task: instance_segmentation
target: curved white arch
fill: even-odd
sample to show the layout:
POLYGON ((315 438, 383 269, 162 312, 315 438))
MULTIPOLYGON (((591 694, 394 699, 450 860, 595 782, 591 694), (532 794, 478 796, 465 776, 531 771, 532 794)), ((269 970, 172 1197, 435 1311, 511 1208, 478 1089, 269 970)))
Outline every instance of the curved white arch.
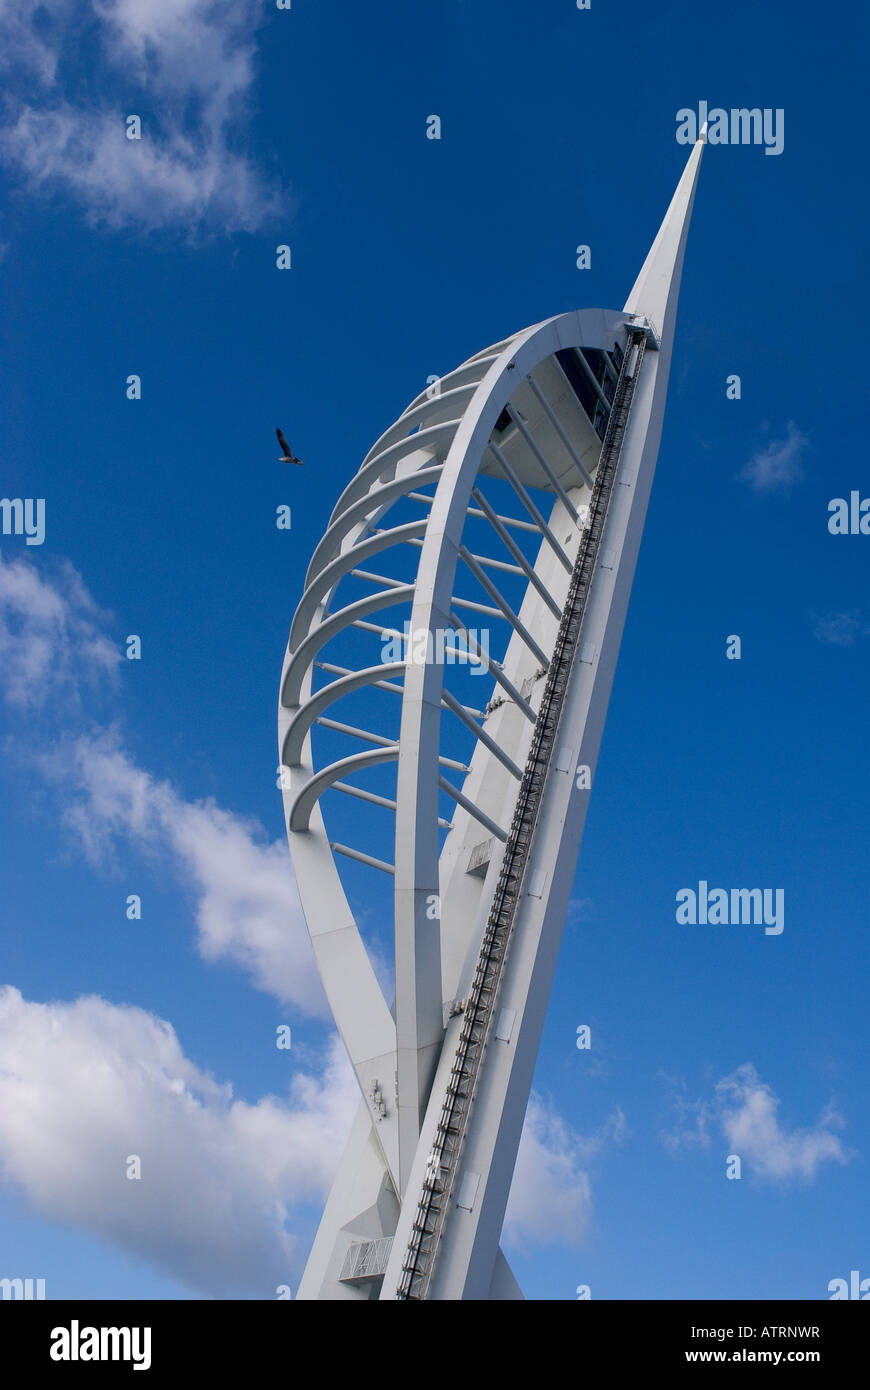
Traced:
POLYGON ((281 752, 281 764, 288 767, 298 765, 301 761, 305 738, 312 724, 330 705, 353 691, 382 680, 391 675, 401 675, 405 669, 404 661, 379 665, 354 672, 331 683, 307 699, 294 715, 285 735, 281 752))

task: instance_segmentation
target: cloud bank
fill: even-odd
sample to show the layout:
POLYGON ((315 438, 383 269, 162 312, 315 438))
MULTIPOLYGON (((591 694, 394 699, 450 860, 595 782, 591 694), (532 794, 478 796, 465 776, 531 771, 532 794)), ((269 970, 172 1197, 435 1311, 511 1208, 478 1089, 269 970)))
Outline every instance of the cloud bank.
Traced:
POLYGON ((254 38, 264 10, 252 0, 56 0, 50 7, 36 0, 5 0, 0 6, 0 65, 6 69, 6 116, 0 132, 0 156, 34 192, 62 190, 80 204, 90 222, 116 229, 133 226, 147 231, 167 227, 253 231, 281 209, 282 200, 246 149, 256 74, 254 38), (142 119, 142 139, 127 139, 126 118, 133 113, 142 119))
POLYGON ((18 716, 50 714, 49 749, 32 760, 58 798, 62 820, 74 833, 92 865, 104 864, 120 839, 138 852, 159 857, 174 871, 180 890, 192 897, 199 953, 208 961, 226 960, 242 967, 256 987, 309 1016, 326 1017, 327 1008, 283 840, 269 841, 259 824, 241 818, 210 800, 189 800, 168 782, 156 779, 129 754, 116 727, 86 717, 83 703, 90 693, 116 675, 121 652, 102 627, 104 617, 72 566, 62 565, 54 580, 42 576, 32 562, 0 560, 0 691, 18 716))
POLYGON ((170 1024, 142 1010, 87 996, 72 1003, 28 1003, 14 987, 0 990, 0 1174, 21 1188, 32 1207, 45 1217, 85 1231, 149 1263, 193 1289, 218 1297, 247 1296, 274 1298, 278 1284, 289 1283, 294 1291, 306 1256, 287 1226, 306 1204, 323 1202, 358 1100, 357 1085, 338 1039, 332 1041, 320 1075, 296 1073, 286 1099, 265 1095, 253 1105, 233 1098, 231 1086, 219 1084, 187 1059, 170 1024), (127 1178, 128 1159, 135 1154, 141 1160, 141 1179, 127 1178))

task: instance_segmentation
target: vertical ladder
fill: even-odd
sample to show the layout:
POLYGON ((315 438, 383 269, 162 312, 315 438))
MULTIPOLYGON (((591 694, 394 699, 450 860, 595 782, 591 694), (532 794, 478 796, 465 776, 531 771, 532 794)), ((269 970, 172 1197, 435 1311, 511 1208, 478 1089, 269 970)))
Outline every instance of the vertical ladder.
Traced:
POLYGON ((462 1026, 396 1292, 397 1300, 426 1300, 457 1171, 461 1150, 529 854, 564 699, 575 656, 636 383, 647 340, 647 329, 628 325, 625 352, 599 460, 589 513, 572 573, 500 871, 472 983, 465 1006, 462 1026))

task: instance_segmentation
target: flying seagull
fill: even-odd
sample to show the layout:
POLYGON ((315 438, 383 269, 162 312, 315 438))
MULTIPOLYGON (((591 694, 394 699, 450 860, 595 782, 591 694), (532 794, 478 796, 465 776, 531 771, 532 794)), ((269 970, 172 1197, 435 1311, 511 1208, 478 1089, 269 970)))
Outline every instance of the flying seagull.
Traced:
POLYGON ((282 431, 279 427, 276 431, 279 444, 283 451, 283 456, 278 460, 285 463, 291 463, 301 465, 303 461, 293 455, 289 445, 282 431))

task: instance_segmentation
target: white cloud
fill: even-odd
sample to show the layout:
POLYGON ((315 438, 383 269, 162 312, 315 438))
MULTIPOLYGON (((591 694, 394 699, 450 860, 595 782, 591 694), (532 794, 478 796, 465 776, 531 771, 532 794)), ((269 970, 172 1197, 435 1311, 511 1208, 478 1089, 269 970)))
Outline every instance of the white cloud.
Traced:
POLYGON ((786 1130, 779 1121, 780 1100, 760 1076, 752 1063, 745 1063, 715 1084, 713 1099, 688 1102, 679 1094, 672 1098, 677 1119, 672 1130, 659 1136, 671 1153, 692 1145, 710 1150, 713 1130, 720 1130, 729 1152, 738 1154, 759 1178, 772 1181, 812 1180, 824 1162, 847 1163, 849 1158, 836 1131, 843 1127, 843 1120, 832 1106, 822 1113, 815 1127, 786 1130))
POLYGON ((854 645, 856 635, 866 635, 870 630, 864 623, 857 609, 847 612, 831 613, 822 615, 810 614, 813 624, 813 638, 825 644, 845 647, 854 645))
POLYGON ((193 897, 199 951, 206 960, 226 959, 242 966, 257 987, 311 1016, 326 1016, 327 1010, 284 841, 269 841, 257 822, 243 820, 209 800, 188 800, 170 782, 157 780, 130 757, 116 731, 90 727, 81 712, 81 694, 116 673, 120 652, 101 629, 104 618, 71 565, 62 566, 55 581, 41 575, 31 561, 0 562, 0 687, 9 703, 33 720, 43 706, 51 722, 38 741, 49 748, 33 756, 32 762, 59 796, 64 821, 75 833, 93 865, 107 864, 119 839, 144 853, 162 857, 175 869, 181 887, 193 897))
POLYGON ((116 113, 85 113, 65 105, 49 112, 25 108, 0 137, 0 149, 28 176, 33 187, 61 185, 85 206, 90 222, 117 229, 134 223, 149 231, 178 221, 189 227, 217 222, 228 232, 256 230, 268 210, 257 175, 248 160, 211 141, 202 142, 177 133, 158 141, 128 141, 124 133, 123 115, 116 113))
POLYGON ((144 1011, 88 996, 71 1003, 28 1003, 15 988, 0 989, 0 1173, 25 1193, 33 1209, 45 1218, 82 1229, 148 1262, 197 1291, 216 1296, 274 1297, 279 1283, 297 1284, 305 1254, 289 1228, 296 1207, 322 1203, 359 1099, 357 1084, 336 1037, 320 1077, 296 1073, 286 1099, 266 1095, 253 1105, 233 1098, 231 1090, 197 1068, 184 1054, 172 1026, 144 1011), (127 1157, 141 1158, 141 1180, 127 1179, 127 1157))
POLYGON ((672 1088, 668 1097, 668 1101, 672 1114, 671 1129, 659 1131, 659 1138, 664 1147, 674 1155, 682 1148, 698 1147, 708 1151, 711 1141, 710 1133, 711 1111, 710 1104, 701 1100, 692 1102, 686 1099, 684 1082, 675 1078, 668 1078, 672 1088))
POLYGON ((503 1240, 506 1246, 522 1250, 530 1246, 581 1246, 587 1237, 592 1205, 590 1180, 587 1168, 609 1142, 620 1143, 625 1133, 624 1116, 617 1110, 597 1134, 584 1138, 566 1122, 551 1105, 532 1092, 527 1110, 503 1226, 503 1240))
POLYGON ((571 924, 578 922, 587 921, 595 916, 595 904, 593 899, 586 897, 578 897, 570 899, 566 919, 571 924))
POLYGON ((815 1128, 787 1131, 780 1127, 778 1113, 781 1102, 760 1077, 752 1063, 746 1063, 716 1085, 716 1096, 720 1123, 730 1149, 749 1162, 759 1176, 776 1181, 798 1178, 811 1180, 825 1161, 848 1162, 840 1140, 835 1131, 843 1126, 842 1118, 830 1107, 821 1117, 815 1128))
POLYGON ((62 693, 66 710, 77 706, 83 686, 97 687, 116 678, 121 654, 100 629, 106 619, 88 593, 75 570, 68 564, 61 566, 55 586, 44 581, 35 566, 24 561, 4 562, 0 555, 0 681, 7 703, 22 709, 40 707, 62 693))
POLYGON ((190 802, 179 795, 168 781, 159 781, 133 763, 111 734, 77 739, 68 761, 57 753, 44 764, 47 775, 60 779, 70 800, 64 818, 77 833, 90 860, 96 864, 104 861, 117 837, 123 837, 145 852, 170 854, 180 883, 194 896, 199 951, 206 960, 229 959, 243 968, 258 988, 310 1015, 326 1016, 327 1010, 284 841, 267 841, 256 822, 246 822, 210 801, 190 802))
POLYGON ((190 230, 217 226, 229 232, 255 229, 280 209, 281 199, 242 147, 255 79, 254 34, 263 12, 252 0, 217 3, 205 0, 67 0, 49 9, 33 0, 7 0, 0 10, 0 42, 14 83, 7 85, 7 119, 0 135, 0 156, 24 175, 32 190, 62 188, 82 204, 90 221, 116 228, 134 224, 146 230, 179 224, 190 230), (124 119, 134 113, 142 119, 143 139, 127 140, 124 119), (101 94, 98 106, 92 98, 95 88, 101 94))
POLYGON ((60 55, 60 26, 66 26, 78 0, 55 0, 50 9, 38 0, 0 0, 0 63, 47 86, 55 82, 60 55))
POLYGON ((809 445, 809 440, 793 421, 788 421, 785 438, 771 441, 766 447, 758 449, 738 476, 748 481, 756 493, 788 492, 794 484, 802 478, 804 473, 803 464, 809 445))

